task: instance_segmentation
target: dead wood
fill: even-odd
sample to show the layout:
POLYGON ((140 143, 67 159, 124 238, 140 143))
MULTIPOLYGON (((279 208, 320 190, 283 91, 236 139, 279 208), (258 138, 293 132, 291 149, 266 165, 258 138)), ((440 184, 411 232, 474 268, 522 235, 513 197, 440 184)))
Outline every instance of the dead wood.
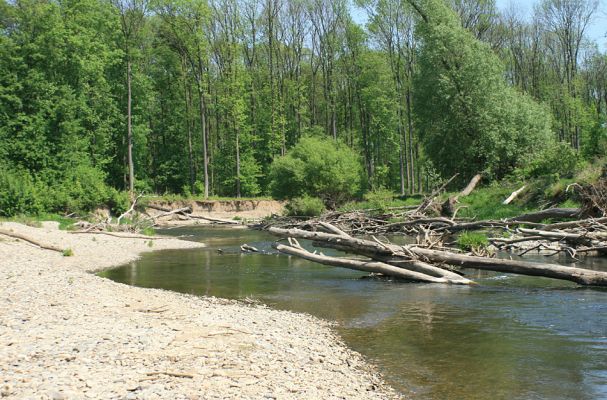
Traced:
POLYGON ((504 200, 502 204, 505 205, 507 205, 511 203, 526 187, 526 185, 523 185, 521 188, 512 192, 508 198, 504 200))
POLYGON ((140 193, 134 200, 131 205, 129 209, 118 217, 117 220, 117 225, 120 225, 120 223, 122 219, 123 218, 132 212, 133 212, 136 206, 137 202, 143 195, 143 193, 140 193))
POLYGON ((220 224, 229 224, 240 225, 241 223, 240 221, 223 219, 216 218, 205 216, 194 214, 187 214, 187 217, 195 219, 201 219, 220 224))
POLYGON ((50 250, 58 252, 63 253, 65 249, 52 245, 43 243, 29 236, 15 232, 5 229, 0 228, 0 234, 11 237, 17 239, 22 240, 37 246, 43 249, 50 250))
POLYGON ((459 279, 453 280, 437 277, 387 264, 382 262, 370 260, 355 260, 347 258, 332 257, 319 254, 312 253, 300 247, 277 244, 274 247, 279 251, 283 253, 297 256, 312 261, 327 265, 374 273, 380 273, 384 275, 414 281, 436 283, 456 283, 461 284, 464 280, 458 276, 459 279))
POLYGON ((507 221, 512 222, 533 222, 537 223, 547 219, 554 219, 575 218, 579 218, 581 211, 579 208, 549 208, 551 209, 540 210, 542 211, 533 212, 525 214, 512 218, 507 221))
POLYGON ((390 244, 384 244, 357 238, 347 238, 342 236, 320 232, 313 232, 296 229, 269 228, 269 232, 275 235, 283 237, 294 237, 312 240, 324 244, 337 244, 346 248, 351 252, 357 254, 362 251, 362 254, 402 258, 406 260, 416 259, 439 264, 448 264, 460 267, 473 268, 535 276, 541 276, 571 281, 585 285, 607 286, 607 272, 570 267, 553 264, 473 256, 455 253, 449 251, 428 249, 414 245, 404 246, 398 246, 390 244))
POLYGON ((434 201, 436 196, 442 192, 459 174, 458 172, 450 178, 450 179, 443 183, 440 187, 436 189, 429 195, 424 199, 417 209, 415 209, 414 214, 423 214, 430 206, 434 201))

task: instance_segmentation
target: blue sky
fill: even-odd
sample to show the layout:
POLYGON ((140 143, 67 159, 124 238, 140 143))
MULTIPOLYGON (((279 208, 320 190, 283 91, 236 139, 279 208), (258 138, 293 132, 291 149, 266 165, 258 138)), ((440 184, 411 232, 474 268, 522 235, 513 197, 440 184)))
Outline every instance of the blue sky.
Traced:
MULTIPOLYGON (((598 10, 592 22, 587 31, 587 36, 591 38, 598 43, 600 49, 603 51, 607 51, 607 0, 599 0, 599 5, 598 10)), ((501 10, 508 8, 511 3, 515 5, 515 7, 519 9, 522 15, 531 16, 533 12, 533 6, 541 1, 539 0, 496 0, 497 5, 501 10)), ((357 23, 364 24, 367 18, 365 11, 360 9, 355 6, 352 6, 352 14, 353 18, 357 23)))
MULTIPOLYGON (((607 47, 607 0, 599 0, 599 5, 598 10, 592 22, 587 31, 587 36, 593 39, 599 44, 599 48, 604 52, 607 47)), ((530 16, 533 12, 533 7, 541 1, 539 0, 496 0, 497 5, 501 10, 508 8, 510 4, 514 4, 516 8, 520 9, 522 15, 530 16)))

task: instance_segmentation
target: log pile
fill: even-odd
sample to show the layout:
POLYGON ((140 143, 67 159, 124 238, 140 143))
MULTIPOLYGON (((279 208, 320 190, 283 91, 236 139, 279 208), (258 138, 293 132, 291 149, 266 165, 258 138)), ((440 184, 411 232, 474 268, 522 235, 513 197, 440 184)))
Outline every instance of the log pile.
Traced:
POLYGON ((342 267, 385 275, 391 277, 421 282, 457 284, 472 284, 472 281, 464 277, 458 268, 470 268, 545 277, 571 281, 583 285, 607 286, 607 272, 596 271, 553 264, 475 256, 458 252, 452 249, 435 248, 427 244, 423 245, 417 244, 400 246, 380 241, 375 238, 371 240, 353 237, 336 227, 328 227, 326 223, 315 227, 319 230, 287 229, 272 227, 268 229, 271 234, 287 239, 289 244, 276 244, 274 248, 283 253, 300 257, 327 265, 342 267), (296 239, 305 239, 313 241, 314 246, 334 249, 357 255, 357 258, 327 256, 321 253, 306 251, 296 239))

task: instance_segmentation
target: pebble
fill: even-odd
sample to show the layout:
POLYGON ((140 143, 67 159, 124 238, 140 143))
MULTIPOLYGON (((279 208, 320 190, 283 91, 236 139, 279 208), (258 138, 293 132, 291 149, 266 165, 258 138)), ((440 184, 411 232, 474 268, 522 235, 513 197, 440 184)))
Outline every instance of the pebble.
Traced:
MULTIPOLYGON (((0 395, 4 398, 40 398, 42 394, 49 399, 187 399, 259 398, 277 399, 332 399, 347 394, 348 399, 385 399, 398 397, 358 354, 346 348, 328 323, 310 316, 272 309, 263 305, 245 305, 234 301, 209 297, 197 297, 159 290, 129 287, 95 276, 89 272, 127 263, 150 249, 142 240, 109 237, 92 242, 89 235, 70 234, 57 230, 44 230, 4 221, 0 225, 45 242, 61 244, 74 250, 74 257, 64 257, 55 252, 35 248, 16 241, 0 241, 0 282, 10 278, 10 293, 0 296, 0 361, 0 395), (168 310, 160 314, 146 311, 160 308, 168 310)), ((175 240, 156 240, 153 249, 194 247, 198 243, 175 240)))

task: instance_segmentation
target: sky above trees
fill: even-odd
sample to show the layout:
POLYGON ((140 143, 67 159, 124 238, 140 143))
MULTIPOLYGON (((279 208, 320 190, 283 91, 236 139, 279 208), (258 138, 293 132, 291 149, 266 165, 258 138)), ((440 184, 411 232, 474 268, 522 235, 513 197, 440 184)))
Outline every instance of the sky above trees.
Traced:
MULTIPOLYGON (((607 49, 607 0, 599 0, 599 4, 598 11, 590 24, 587 33, 588 37, 596 41, 600 49, 603 50, 607 49)), ((533 7, 538 4, 541 0, 496 0, 496 4, 500 10, 504 10, 512 6, 519 10, 520 14, 530 18, 533 12, 533 7)))

